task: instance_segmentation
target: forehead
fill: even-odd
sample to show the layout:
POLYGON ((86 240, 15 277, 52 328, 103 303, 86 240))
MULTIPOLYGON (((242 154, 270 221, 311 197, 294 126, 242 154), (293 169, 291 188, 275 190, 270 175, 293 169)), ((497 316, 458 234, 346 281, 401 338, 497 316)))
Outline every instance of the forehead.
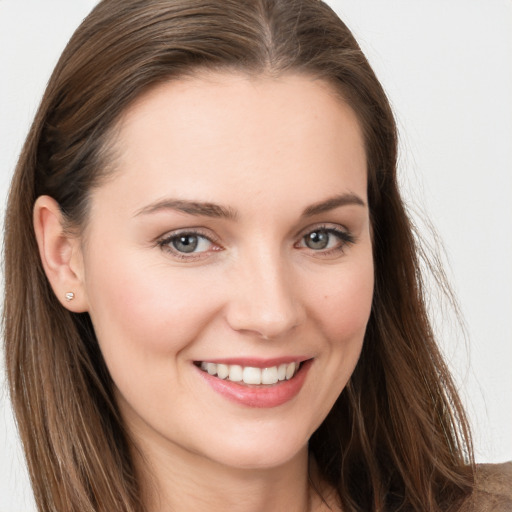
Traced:
POLYGON ((363 138, 356 115, 328 83, 302 75, 284 75, 277 78, 231 73, 204 74, 173 81, 157 86, 138 99, 123 115, 116 130, 117 178, 110 183, 125 189, 122 193, 140 203, 134 207, 142 207, 146 196, 171 195, 175 197, 194 195, 196 199, 221 201, 225 203, 260 194, 269 200, 283 190, 291 194, 322 196, 330 190, 357 193, 366 199, 366 161, 363 138), (137 194, 128 194, 135 186, 137 194))

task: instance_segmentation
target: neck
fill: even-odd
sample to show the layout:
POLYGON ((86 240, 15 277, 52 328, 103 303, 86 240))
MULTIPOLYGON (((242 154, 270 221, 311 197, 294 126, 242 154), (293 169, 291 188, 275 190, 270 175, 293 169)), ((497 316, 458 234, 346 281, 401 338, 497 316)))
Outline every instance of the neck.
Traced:
POLYGON ((264 510, 289 510, 309 512, 317 507, 312 505, 319 498, 311 499, 308 472, 308 455, 306 447, 293 458, 280 466, 268 468, 233 468, 208 459, 175 446, 162 451, 161 446, 152 448, 145 445, 143 451, 145 460, 138 459, 139 474, 143 476, 142 480, 143 496, 148 512, 162 512, 170 510, 177 512, 196 510, 207 512, 213 512, 229 510, 233 512, 260 512, 264 510))

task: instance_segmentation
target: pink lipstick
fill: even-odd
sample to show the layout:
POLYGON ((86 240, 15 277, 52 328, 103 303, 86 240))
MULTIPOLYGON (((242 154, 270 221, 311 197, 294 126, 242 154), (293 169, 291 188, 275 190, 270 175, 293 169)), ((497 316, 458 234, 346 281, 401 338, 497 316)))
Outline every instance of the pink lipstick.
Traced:
POLYGON ((258 408, 267 408, 276 407, 293 399, 301 390, 313 359, 300 358, 296 359, 285 358, 268 360, 248 359, 235 359, 212 361, 201 363, 196 363, 198 373, 213 390, 228 399, 242 405, 258 408))

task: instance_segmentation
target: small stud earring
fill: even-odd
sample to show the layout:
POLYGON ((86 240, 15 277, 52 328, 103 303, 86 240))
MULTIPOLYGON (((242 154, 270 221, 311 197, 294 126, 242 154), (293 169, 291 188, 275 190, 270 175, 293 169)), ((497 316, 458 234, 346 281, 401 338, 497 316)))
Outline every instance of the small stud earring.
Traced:
POLYGON ((65 295, 65 297, 66 301, 70 302, 71 301, 75 298, 75 294, 72 292, 67 292, 65 295))

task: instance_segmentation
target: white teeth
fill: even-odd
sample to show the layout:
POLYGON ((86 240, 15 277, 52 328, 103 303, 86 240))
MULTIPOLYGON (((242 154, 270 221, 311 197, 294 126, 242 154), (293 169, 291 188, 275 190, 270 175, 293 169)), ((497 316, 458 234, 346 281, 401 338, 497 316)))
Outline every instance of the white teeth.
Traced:
POLYGON ((292 363, 288 364, 286 371, 286 380, 290 380, 293 376, 295 373, 296 365, 293 361, 292 363))
POLYGON ((226 379, 229 375, 229 366, 224 364, 218 364, 217 367, 217 376, 222 379, 226 379))
POLYGON ((243 374, 243 379, 244 383, 249 384, 253 384, 257 385, 261 384, 261 369, 252 367, 244 367, 243 374))
POLYGON ((229 368, 229 380, 230 380, 234 382, 238 382, 242 381, 243 377, 243 370, 242 366, 236 365, 230 365, 229 368))
POLYGON ((278 381, 278 368, 274 366, 275 367, 268 368, 264 368, 261 372, 261 383, 264 384, 276 384, 278 381))
POLYGON ((215 375, 221 379, 228 379, 234 382, 243 382, 246 384, 258 385, 262 384, 267 385, 272 385, 285 380, 290 380, 296 373, 300 365, 294 362, 266 368, 248 367, 243 367, 240 365, 230 365, 219 363, 201 362, 200 367, 201 369, 211 375, 215 375))

